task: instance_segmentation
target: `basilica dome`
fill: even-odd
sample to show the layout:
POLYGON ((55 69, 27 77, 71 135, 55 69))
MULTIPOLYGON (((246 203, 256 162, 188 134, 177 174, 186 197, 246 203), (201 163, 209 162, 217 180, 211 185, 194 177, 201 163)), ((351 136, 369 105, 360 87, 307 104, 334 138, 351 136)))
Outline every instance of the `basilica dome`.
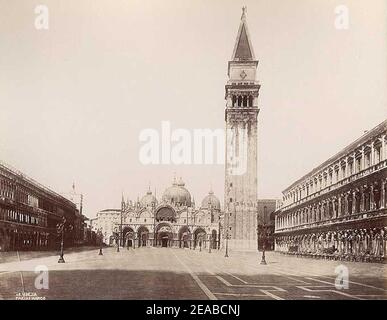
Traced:
POLYGON ((182 180, 181 177, 178 183, 175 179, 171 187, 167 188, 164 192, 163 196, 162 197, 163 201, 164 201, 171 204, 177 204, 184 205, 190 207, 191 205, 191 196, 189 191, 185 188, 185 184, 182 180))
POLYGON ((157 205, 157 200, 155 196, 154 196, 150 190, 148 190, 146 194, 141 198, 140 202, 143 207, 156 207, 157 205))
POLYGON ((211 190, 207 196, 202 200, 201 208, 204 209, 209 209, 211 208, 215 210, 220 210, 220 203, 219 199, 215 196, 213 191, 211 190))

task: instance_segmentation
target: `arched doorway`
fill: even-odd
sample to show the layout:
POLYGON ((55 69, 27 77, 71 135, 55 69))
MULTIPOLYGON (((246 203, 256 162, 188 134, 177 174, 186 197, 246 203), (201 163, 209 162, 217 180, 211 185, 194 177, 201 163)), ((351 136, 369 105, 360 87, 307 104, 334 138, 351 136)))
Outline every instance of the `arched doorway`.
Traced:
POLYGON ((137 232, 138 243, 138 247, 145 247, 147 246, 147 242, 149 238, 149 232, 148 228, 144 226, 140 226, 137 232))
POLYGON ((134 230, 130 227, 125 227, 123 230, 123 236, 124 242, 123 246, 130 247, 134 247, 135 234, 134 230))
POLYGON ((188 226, 184 226, 180 228, 178 236, 179 243, 179 247, 182 248, 188 248, 189 246, 190 236, 190 232, 188 226))
POLYGON ((200 227, 194 231, 194 248, 198 246, 201 247, 204 245, 206 237, 206 233, 204 229, 200 227))
POLYGON ((0 230, 0 252, 5 251, 6 251, 6 235, 5 230, 1 229, 0 230))
POLYGON ((173 239, 173 235, 171 226, 169 224, 165 223, 162 223, 158 225, 156 230, 157 234, 157 246, 166 247, 172 246, 171 245, 171 243, 173 239))

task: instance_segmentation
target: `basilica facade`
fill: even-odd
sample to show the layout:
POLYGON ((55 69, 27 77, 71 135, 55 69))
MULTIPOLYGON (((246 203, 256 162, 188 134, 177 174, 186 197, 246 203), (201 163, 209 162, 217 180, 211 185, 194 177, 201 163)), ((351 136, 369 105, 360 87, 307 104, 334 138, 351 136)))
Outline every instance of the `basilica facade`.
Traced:
POLYGON ((104 210, 98 213, 94 229, 100 229, 104 237, 104 242, 129 248, 153 246, 158 247, 203 248, 220 249, 222 218, 220 202, 211 190, 202 201, 200 206, 196 207, 194 200, 182 179, 178 180, 174 179, 172 185, 166 188, 162 195, 161 199, 157 199, 150 189, 137 201, 122 200, 120 209, 104 210))

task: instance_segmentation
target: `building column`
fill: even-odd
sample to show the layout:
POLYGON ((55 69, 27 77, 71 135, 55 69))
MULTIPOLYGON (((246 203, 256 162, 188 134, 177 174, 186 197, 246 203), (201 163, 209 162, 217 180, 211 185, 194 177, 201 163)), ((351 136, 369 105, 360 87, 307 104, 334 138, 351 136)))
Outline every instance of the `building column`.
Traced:
POLYGON ((370 189, 370 210, 374 210, 375 209, 374 196, 374 186, 375 185, 371 184, 370 189))
POLYGON ((322 205, 323 211, 323 220, 327 220, 328 219, 327 206, 326 207, 327 202, 325 200, 322 205))
POLYGON ((355 214, 356 212, 356 191, 355 189, 352 193, 352 214, 355 214))
POLYGON ((337 216, 340 217, 342 216, 341 199, 341 195, 338 195, 338 205, 337 216))
POLYGON ((381 209, 385 208, 385 203, 386 199, 385 194, 385 190, 386 180, 384 179, 382 179, 381 186, 381 203, 380 207, 381 209))
POLYGON ((365 168, 365 157, 364 148, 363 146, 361 153, 361 166, 360 171, 364 170, 365 168))
POLYGON ((364 200, 365 202, 364 188, 362 185, 360 188, 361 195, 360 202, 360 212, 364 212, 365 210, 365 205, 364 200))

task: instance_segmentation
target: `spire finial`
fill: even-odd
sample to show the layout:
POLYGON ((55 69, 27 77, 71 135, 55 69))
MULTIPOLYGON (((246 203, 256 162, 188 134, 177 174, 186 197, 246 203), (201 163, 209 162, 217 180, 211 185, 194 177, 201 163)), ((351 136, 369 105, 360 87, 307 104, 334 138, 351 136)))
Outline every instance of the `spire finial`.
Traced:
POLYGON ((242 9, 242 13, 241 20, 245 20, 246 19, 247 7, 248 6, 243 6, 242 9))

